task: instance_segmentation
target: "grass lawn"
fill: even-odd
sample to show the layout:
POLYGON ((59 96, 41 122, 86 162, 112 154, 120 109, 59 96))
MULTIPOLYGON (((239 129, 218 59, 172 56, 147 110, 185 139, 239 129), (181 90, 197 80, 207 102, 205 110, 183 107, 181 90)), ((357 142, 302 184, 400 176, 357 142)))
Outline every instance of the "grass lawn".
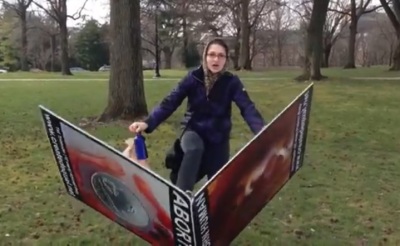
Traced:
MULTIPOLYGON (((246 230, 234 241, 233 245, 356 245, 400 244, 399 222, 400 200, 397 189, 400 185, 400 139, 400 116, 399 111, 400 81, 384 81, 339 79, 343 76, 382 76, 383 70, 375 69, 353 72, 332 69, 325 72, 338 76, 333 82, 316 83, 315 87, 305 165, 299 172, 254 220, 246 230)), ((1 244, 24 245, 146 245, 134 235, 67 196, 60 178, 45 135, 37 106, 43 104, 73 123, 79 122, 81 118, 100 114, 106 103, 107 85, 105 81, 61 81, 0 81, 0 145, 0 240, 1 244)), ((288 80, 270 81, 255 81, 248 78, 252 75, 248 73, 243 76, 249 92, 266 119, 270 119, 278 113, 301 91, 305 88, 306 84, 296 84, 288 80)), ((176 127, 184 109, 182 106, 174 115, 155 132, 149 136, 147 141, 153 167, 166 178, 167 173, 162 164, 163 154, 176 135, 176 127)), ((130 137, 126 121, 87 129, 93 135, 121 149, 125 138, 130 137)), ((146 81, 145 85, 149 108, 153 107, 175 84, 176 80, 146 81)), ((234 106, 234 127, 232 135, 232 155, 252 137, 248 128, 234 106)), ((10 73, 3 76, 21 78, 30 76, 10 73)), ((288 74, 292 77, 290 71, 281 71, 281 75, 288 74)))
MULTIPOLYGON (((65 79, 72 80, 70 79, 89 80, 107 80, 109 77, 109 72, 77 72, 72 76, 62 76, 60 72, 55 73, 43 72, 34 73, 30 72, 12 72, 5 74, 0 74, 0 80, 14 79, 44 79, 48 80, 53 79, 65 79)), ((375 66, 370 68, 344 69, 340 67, 324 68, 322 70, 323 75, 329 76, 331 78, 369 77, 400 77, 400 72, 388 71, 388 66, 375 66)), ((268 80, 272 79, 282 79, 291 80, 300 74, 301 70, 298 68, 273 68, 263 71, 254 71, 250 72, 244 71, 232 71, 241 77, 255 80, 259 80, 265 78, 268 80)), ((161 70, 160 72, 162 80, 167 79, 179 79, 187 73, 187 70, 181 69, 176 69, 174 70, 161 70)), ((147 80, 153 80, 154 72, 153 70, 144 70, 144 78, 147 80)))

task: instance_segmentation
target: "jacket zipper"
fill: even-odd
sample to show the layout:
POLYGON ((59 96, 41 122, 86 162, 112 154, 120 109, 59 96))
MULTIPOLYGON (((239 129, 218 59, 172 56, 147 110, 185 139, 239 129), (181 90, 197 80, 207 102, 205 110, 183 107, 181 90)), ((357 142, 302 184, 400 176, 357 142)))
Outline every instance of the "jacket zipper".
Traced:
MULTIPOLYGON (((197 76, 193 75, 193 77, 201 83, 203 84, 204 87, 204 81, 201 81, 197 76)), ((210 93, 207 95, 206 93, 206 97, 207 101, 209 101, 209 97, 208 96, 210 93)), ((211 93, 212 88, 210 91, 211 93)))
MULTIPOLYGON (((215 85, 218 81, 220 78, 218 78, 214 83, 214 84, 210 90, 207 96, 207 93, 206 96, 208 102, 209 100, 209 95, 210 95, 212 90, 214 89, 215 85)), ((202 83, 205 88, 204 84, 204 81, 202 81, 197 77, 194 75, 192 76, 201 83, 202 83)))

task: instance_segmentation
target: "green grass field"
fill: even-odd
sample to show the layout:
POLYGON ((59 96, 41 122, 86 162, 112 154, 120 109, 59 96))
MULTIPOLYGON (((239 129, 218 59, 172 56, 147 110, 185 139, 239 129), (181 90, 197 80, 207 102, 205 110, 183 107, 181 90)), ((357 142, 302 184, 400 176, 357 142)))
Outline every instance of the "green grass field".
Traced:
MULTIPOLYGON (((380 68, 352 70, 324 69, 324 74, 332 76, 331 80, 315 83, 314 98, 304 167, 299 172, 263 210, 232 244, 235 245, 396 245, 400 244, 399 222, 400 210, 400 197, 397 192, 400 182, 400 127, 399 99, 400 95, 400 80, 354 80, 345 78, 364 76, 368 77, 399 76, 399 73, 389 73, 380 68)), ((43 129, 38 107, 41 103, 73 123, 78 123, 82 118, 99 115, 105 107, 107 95, 107 74, 92 73, 76 76, 76 81, 41 80, 31 81, 20 81, 16 79, 37 78, 62 78, 57 74, 32 74, 10 73, 0 75, 0 113, 0 243, 4 245, 146 245, 137 237, 93 211, 68 197, 62 184, 43 129), (100 77, 105 79, 97 81, 83 79, 100 77)), ((291 78, 297 75, 298 71, 273 71, 241 74, 251 96, 266 119, 271 119, 283 109, 307 84, 292 83, 291 78), (251 80, 255 77, 266 77, 272 80, 251 80)), ((176 127, 185 107, 181 108, 148 137, 147 142, 153 168, 163 176, 167 177, 167 172, 162 166, 163 154, 177 134, 176 127)), ((90 133, 119 149, 123 149, 123 140, 131 135, 127 132, 128 121, 87 128, 90 133)), ((149 110, 175 85, 176 79, 144 82, 149 110)), ((232 155, 253 136, 234 106, 234 126, 232 136, 232 155)), ((177 78, 185 72, 161 71, 166 77, 177 78)), ((151 78, 153 72, 146 72, 146 77, 151 78)))
MULTIPOLYGON (((110 73, 106 72, 77 72, 72 76, 63 76, 59 73, 39 72, 35 73, 27 72, 14 73, 0 74, 0 80, 15 79, 55 79, 59 79, 104 80, 108 79, 110 73)), ((400 72, 388 72, 388 67, 382 66, 375 66, 370 68, 357 68, 357 70, 337 68, 332 68, 322 69, 322 73, 327 76, 337 78, 364 77, 400 77, 400 72)), ((233 71, 243 78, 255 79, 266 78, 267 80, 272 79, 283 79, 290 80, 300 74, 300 68, 294 68, 289 69, 281 68, 275 68, 264 71, 256 71, 252 72, 242 71, 239 72, 233 71)), ((178 79, 184 75, 188 71, 181 69, 179 70, 163 70, 160 72, 162 79, 178 79)), ((154 71, 150 70, 144 70, 144 77, 146 80, 153 79, 154 71)))

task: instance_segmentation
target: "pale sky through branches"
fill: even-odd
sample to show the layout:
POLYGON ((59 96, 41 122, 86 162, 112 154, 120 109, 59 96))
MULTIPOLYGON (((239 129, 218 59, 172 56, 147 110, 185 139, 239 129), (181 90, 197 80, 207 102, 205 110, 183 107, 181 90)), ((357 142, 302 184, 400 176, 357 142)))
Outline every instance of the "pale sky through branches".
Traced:
MULTIPOLYGON (((109 0, 88 0, 82 12, 82 15, 87 15, 87 19, 93 18, 97 20, 101 23, 109 22, 108 18, 110 9, 109 8, 109 0)), ((72 15, 78 12, 82 7, 84 0, 67 0, 67 10, 69 15, 72 15)), ((84 21, 81 19, 75 20, 68 18, 67 22, 67 26, 71 27, 80 25, 84 21)), ((46 8, 48 5, 47 0, 35 0, 46 8)), ((38 8, 36 5, 32 4, 31 7, 33 10, 37 10, 38 8)))
MULTIPOLYGON (((82 13, 83 14, 87 15, 89 19, 92 18, 97 20, 101 23, 109 22, 108 18, 110 9, 109 8, 109 0, 88 0, 82 13)), ((67 6, 69 14, 71 14, 75 13, 80 10, 84 1, 82 0, 67 0, 67 2, 68 6, 67 6)), ((82 21, 83 20, 79 20, 75 21, 69 18, 68 22, 68 26, 75 26, 79 25, 82 21)))
MULTIPOLYGON (((109 1, 111 0, 88 0, 84 10, 83 9, 82 14, 84 14, 88 16, 88 18, 93 18, 97 20, 101 23, 109 22, 108 18, 109 12, 109 1)), ((78 11, 81 7, 83 3, 83 0, 67 0, 67 5, 69 15, 70 14, 72 14, 78 11)), ((74 26, 78 26, 81 22, 82 24, 82 20, 77 20, 75 21, 71 19, 68 19, 68 21, 67 25, 71 27, 74 26)), ((372 2, 370 6, 374 5, 378 5, 380 4, 379 0, 372 0, 372 2)), ((45 3, 46 0, 39 0, 39 2, 45 3)))

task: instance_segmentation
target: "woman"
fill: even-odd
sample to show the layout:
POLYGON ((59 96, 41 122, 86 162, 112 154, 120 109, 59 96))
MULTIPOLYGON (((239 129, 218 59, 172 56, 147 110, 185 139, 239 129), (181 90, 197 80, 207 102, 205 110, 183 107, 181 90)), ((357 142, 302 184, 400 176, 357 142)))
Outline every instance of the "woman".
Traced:
POLYGON ((182 124, 186 127, 181 139, 181 145, 184 155, 177 177, 176 184, 179 188, 185 191, 192 191, 196 182, 206 174, 209 180, 229 161, 229 141, 232 124, 231 119, 231 102, 235 102, 240 110, 242 116, 254 134, 258 133, 265 124, 264 120, 249 97, 240 79, 235 75, 226 71, 226 67, 228 59, 228 47, 222 39, 214 39, 207 44, 203 53, 203 64, 198 68, 190 72, 181 80, 177 86, 151 113, 145 121, 132 123, 129 128, 131 132, 142 132, 151 133, 179 107, 184 99, 188 98, 187 109, 182 124))

